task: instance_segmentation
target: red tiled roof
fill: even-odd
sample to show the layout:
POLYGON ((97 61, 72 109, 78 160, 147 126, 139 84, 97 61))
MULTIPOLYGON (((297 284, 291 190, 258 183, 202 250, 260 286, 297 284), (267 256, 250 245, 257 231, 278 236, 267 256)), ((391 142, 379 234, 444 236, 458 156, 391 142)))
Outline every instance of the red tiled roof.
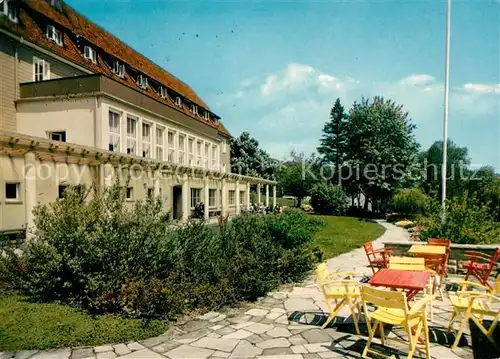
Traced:
POLYGON ((65 28, 64 35, 64 47, 60 46, 47 39, 45 35, 45 22, 42 27, 37 23, 36 14, 32 14, 28 11, 20 11, 18 24, 14 24, 7 20, 0 21, 0 27, 6 27, 22 36, 27 38, 32 42, 49 50, 93 72, 104 74, 167 105, 210 126, 218 129, 222 134, 230 135, 220 121, 214 122, 206 119, 200 114, 196 115, 191 112, 186 103, 181 107, 174 104, 175 98, 170 97, 162 98, 150 87, 146 90, 139 88, 134 79, 127 73, 123 79, 113 73, 111 68, 98 56, 97 65, 84 58, 82 52, 68 35, 67 30, 75 35, 79 35, 96 47, 134 68, 200 106, 208 110, 209 108, 189 86, 124 43, 114 36, 86 18, 63 2, 63 12, 52 7, 47 0, 23 0, 25 6, 48 18, 56 24, 65 28))

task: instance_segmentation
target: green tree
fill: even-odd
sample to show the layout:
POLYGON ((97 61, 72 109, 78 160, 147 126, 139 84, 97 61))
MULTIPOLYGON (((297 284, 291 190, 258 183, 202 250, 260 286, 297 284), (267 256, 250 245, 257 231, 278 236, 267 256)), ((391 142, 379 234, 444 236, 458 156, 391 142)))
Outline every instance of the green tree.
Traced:
POLYGON ((271 158, 263 149, 259 148, 259 144, 257 140, 250 136, 249 132, 243 132, 238 138, 231 138, 230 144, 231 146, 231 164, 232 172, 245 175, 261 177, 269 179, 274 179, 277 166, 277 161, 271 158))
POLYGON ((311 189, 317 181, 318 159, 312 154, 308 159, 302 154, 297 154, 296 152, 292 152, 292 160, 282 163, 278 175, 278 187, 281 187, 283 194, 295 196, 297 199, 296 207, 300 207, 303 199, 311 193, 311 189))
MULTIPOLYGON (((346 158, 351 169, 354 173, 351 177, 354 182, 358 184, 366 199, 371 200, 373 210, 378 210, 380 204, 384 205, 389 201, 395 191, 407 183, 407 174, 414 169, 419 146, 414 137, 415 125, 412 124, 408 113, 403 110, 403 106, 377 96, 371 100, 363 98, 360 102, 355 102, 349 113, 349 121, 347 126, 348 142, 346 158)), ((365 199, 365 211, 369 202, 365 199)))
MULTIPOLYGON (((344 110, 339 98, 337 98, 330 112, 330 121, 326 122, 322 131, 323 134, 320 140, 320 145, 317 149, 320 154, 323 155, 323 160, 327 162, 335 164, 335 170, 338 171, 340 167, 344 162, 346 156, 347 140, 348 142, 347 131, 347 123, 348 117, 344 110)), ((337 176, 340 184, 341 182, 341 177, 337 176)))

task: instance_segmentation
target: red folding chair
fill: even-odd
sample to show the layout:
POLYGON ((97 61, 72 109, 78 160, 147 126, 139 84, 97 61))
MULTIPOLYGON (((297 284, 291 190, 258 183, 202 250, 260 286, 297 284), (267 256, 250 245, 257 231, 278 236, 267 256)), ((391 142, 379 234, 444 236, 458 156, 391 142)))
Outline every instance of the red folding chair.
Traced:
POLYGON ((461 263, 463 268, 467 269, 467 273, 465 277, 466 282, 472 274, 482 285, 492 288, 488 281, 490 275, 492 271, 495 267, 500 257, 500 248, 497 248, 492 256, 481 252, 473 251, 469 251, 465 252, 465 256, 470 258, 470 260, 461 263))
POLYGON ((375 268, 379 269, 387 267, 389 260, 390 255, 391 257, 392 252, 392 248, 384 248, 376 250, 373 249, 372 241, 367 243, 363 244, 369 263, 373 273, 375 273, 375 268))
POLYGON ((429 238, 427 242, 428 245, 442 246, 446 247, 446 254, 443 260, 442 268, 441 269, 444 276, 447 276, 447 270, 451 245, 451 241, 449 239, 439 238, 429 238))

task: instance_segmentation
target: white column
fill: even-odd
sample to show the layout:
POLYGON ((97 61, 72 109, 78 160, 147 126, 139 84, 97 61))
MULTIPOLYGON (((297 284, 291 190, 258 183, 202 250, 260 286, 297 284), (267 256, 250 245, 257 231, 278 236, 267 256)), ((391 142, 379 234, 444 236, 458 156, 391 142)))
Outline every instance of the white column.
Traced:
POLYGON ((221 214, 223 217, 226 216, 227 212, 227 194, 226 181, 223 177, 222 181, 221 196, 221 214))
POLYGON ((269 207, 269 184, 266 184, 265 187, 266 196, 265 199, 265 203, 266 207, 269 207))
POLYGON ((189 214, 189 206, 190 194, 189 183, 187 175, 184 175, 184 177, 182 181, 182 221, 185 222, 188 220, 189 214))
POLYGON ((33 152, 29 152, 25 154, 25 181, 24 185, 25 193, 25 209, 26 231, 26 239, 30 240, 34 238, 32 231, 34 230, 34 219, 33 210, 37 203, 37 188, 36 184, 37 178, 36 179, 37 173, 36 166, 37 166, 35 154, 33 152))
POLYGON ((273 185, 273 207, 276 207, 276 201, 277 189, 277 185, 275 185, 277 184, 273 185))
POLYGON ((204 216, 205 220, 208 220, 209 218, 209 183, 208 178, 205 178, 204 181, 204 186, 203 190, 204 194, 204 216))
POLYGON ((236 180, 235 200, 236 210, 236 215, 239 215, 240 213, 240 195, 239 180, 236 180))
POLYGON ((257 204, 260 205, 261 203, 261 186, 260 182, 257 186, 257 204))
POLYGON ((248 181, 246 187, 247 188, 246 191, 246 204, 245 202, 247 209, 250 205, 250 184, 248 181))

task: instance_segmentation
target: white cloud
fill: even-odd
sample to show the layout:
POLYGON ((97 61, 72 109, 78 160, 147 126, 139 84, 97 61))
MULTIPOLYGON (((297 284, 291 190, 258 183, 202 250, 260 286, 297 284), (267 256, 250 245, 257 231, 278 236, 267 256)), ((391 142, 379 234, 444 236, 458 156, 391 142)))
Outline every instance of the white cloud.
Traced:
POLYGON ((269 75, 266 79, 265 83, 261 86, 261 91, 262 95, 266 95, 272 93, 273 91, 276 87, 277 83, 277 79, 278 79, 277 75, 269 75))
POLYGON ((496 85, 492 85, 475 83, 468 83, 463 85, 463 89, 467 90, 466 91, 483 94, 486 93, 493 93, 500 94, 500 84, 496 85))
POLYGON ((432 76, 427 74, 413 74, 400 80, 400 83, 404 85, 408 85, 412 86, 419 85, 425 85, 433 82, 436 79, 432 76))

